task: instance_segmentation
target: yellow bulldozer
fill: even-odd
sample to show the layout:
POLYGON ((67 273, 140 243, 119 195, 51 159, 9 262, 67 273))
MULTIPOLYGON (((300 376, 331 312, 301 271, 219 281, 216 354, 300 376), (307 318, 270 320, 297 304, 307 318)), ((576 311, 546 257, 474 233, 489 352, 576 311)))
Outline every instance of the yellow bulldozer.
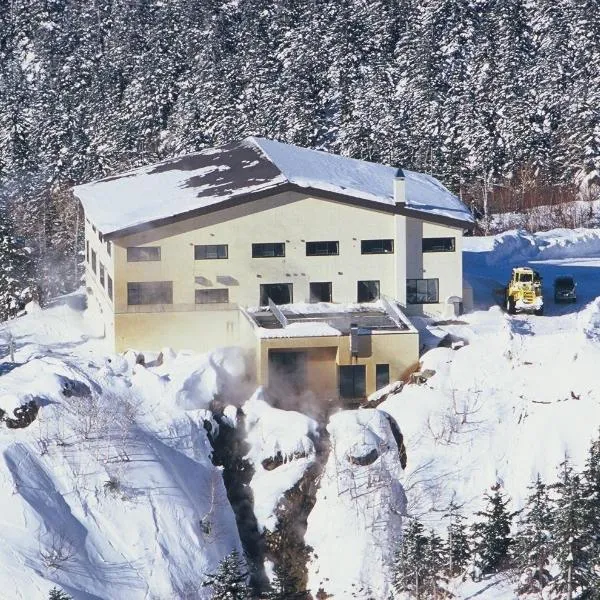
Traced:
POLYGON ((543 315, 543 305, 542 280, 538 272, 528 267, 519 267, 513 268, 511 279, 505 289, 505 306, 508 313, 513 315, 517 312, 533 312, 537 315, 543 315))

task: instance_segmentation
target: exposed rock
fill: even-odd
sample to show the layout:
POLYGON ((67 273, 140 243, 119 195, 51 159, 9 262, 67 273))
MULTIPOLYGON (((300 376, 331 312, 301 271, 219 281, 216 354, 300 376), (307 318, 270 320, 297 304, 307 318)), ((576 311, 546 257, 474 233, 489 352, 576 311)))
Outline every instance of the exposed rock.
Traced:
POLYGON ((6 423, 7 428, 14 429, 27 427, 35 420, 39 411, 39 407, 35 400, 31 400, 22 406, 15 408, 13 412, 15 418, 7 417, 4 411, 0 414, 0 419, 6 423))
POLYGON ((372 464, 376 461, 379 456, 378 450, 374 448, 365 455, 359 456, 347 455, 347 459, 351 464, 361 466, 366 466, 372 464))
POLYGON ((266 471, 271 471, 284 464, 292 460, 297 460, 301 458, 306 458, 309 456, 305 453, 297 452, 290 456, 284 457, 280 451, 278 451, 275 456, 264 459, 261 464, 266 471))

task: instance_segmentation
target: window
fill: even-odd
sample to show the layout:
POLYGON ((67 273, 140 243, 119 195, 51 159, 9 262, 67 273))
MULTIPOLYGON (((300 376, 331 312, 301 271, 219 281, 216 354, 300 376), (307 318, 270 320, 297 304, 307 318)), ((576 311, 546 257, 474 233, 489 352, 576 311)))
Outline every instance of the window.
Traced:
POLYGON ((443 237, 441 238, 422 238, 422 252, 455 252, 455 237, 443 237))
POLYGON ((195 260, 220 259, 228 259, 228 245, 224 244, 217 245, 194 245, 194 256, 195 260))
POLYGON ((306 256, 316 256, 339 255, 339 241, 316 241, 314 242, 306 242, 306 256))
POLYGON ((284 283, 279 284, 264 284, 260 285, 260 305, 263 306, 268 305, 269 298, 276 304, 288 304, 292 302, 293 294, 292 284, 284 283))
POLYGON ((89 240, 86 240, 86 262, 90 263, 90 251, 89 240))
POLYGON ((97 271, 96 260, 97 260, 96 256, 96 252, 92 249, 91 254, 91 264, 92 270, 95 274, 97 271))
POLYGON ((107 241, 106 244, 107 249, 107 253, 110 257, 111 255, 112 249, 111 247, 112 245, 110 241, 107 241))
POLYGON ((225 303, 229 302, 229 289, 204 289, 200 290, 195 290, 195 300, 196 304, 204 304, 225 303))
POLYGON ((153 261, 161 261, 161 247, 127 247, 127 261, 130 262, 153 261))
POLYGON ((103 240, 103 235, 101 231, 98 231, 98 236, 100 243, 103 243, 104 239, 103 240))
POLYGON ((310 302, 316 303, 317 302, 332 302, 332 282, 310 282, 309 286, 310 292, 310 302))
POLYGON ((285 243, 256 243, 252 245, 252 258, 263 257, 285 257, 285 243))
POLYGON ((163 281, 159 282, 127 282, 127 305, 173 304, 173 289, 171 281, 163 281))
POLYGON ((420 304, 435 303, 439 302, 439 279, 407 279, 407 304, 420 304))
POLYGON ((101 286, 104 287, 105 285, 105 270, 104 266, 100 261, 99 266, 99 277, 101 286))
POLYGON ((347 366, 339 366, 339 391, 340 397, 349 399, 362 398, 366 397, 366 383, 365 372, 366 370, 364 365, 351 365, 347 366))
POLYGON ((361 254, 382 254, 393 253, 394 249, 394 239, 380 239, 376 240, 361 240, 361 254))
POLYGON ((372 281, 358 281, 357 288, 357 302, 369 302, 374 301, 379 299, 380 295, 380 282, 374 280, 372 281))
POLYGON ((110 300, 113 300, 113 282, 111 276, 107 274, 107 290, 108 296, 110 300))
POLYGON ((389 364, 376 364, 376 389, 378 390, 388 385, 390 381, 389 364))

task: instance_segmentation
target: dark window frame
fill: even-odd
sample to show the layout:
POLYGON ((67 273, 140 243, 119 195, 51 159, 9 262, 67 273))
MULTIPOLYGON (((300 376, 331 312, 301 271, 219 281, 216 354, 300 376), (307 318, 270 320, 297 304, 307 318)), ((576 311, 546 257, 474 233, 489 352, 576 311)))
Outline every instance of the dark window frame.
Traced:
POLYGON ((357 302, 360 303, 371 302, 379 300, 381 297, 381 284, 380 280, 358 280, 357 283, 357 302), (376 284, 377 290, 377 296, 369 299, 361 299, 361 284, 376 284))
POLYGON ((102 262, 99 261, 99 279, 100 283, 103 288, 105 287, 105 268, 102 262))
POLYGON ((259 289, 259 305, 264 306, 268 305, 268 301, 263 303, 263 300, 268 300, 266 299, 271 298, 275 304, 284 304, 293 303, 293 284, 288 282, 281 282, 283 283, 278 283, 260 284, 259 289), (267 291, 266 288, 270 286, 284 286, 288 288, 289 296, 289 300, 286 302, 276 302, 272 297, 267 295, 267 291))
POLYGON ((330 240, 332 241, 311 241, 305 243, 305 250, 306 256, 339 256, 339 241, 330 240))
POLYGON ((195 304, 229 304, 229 288, 212 288, 210 289, 195 289, 195 304), (219 294, 224 294, 225 299, 213 299, 207 300, 211 295, 216 296, 217 292, 219 294), (200 301, 200 299, 203 295, 206 301, 200 301))
POLYGON ((90 261, 90 247, 89 240, 86 240, 86 262, 89 263, 90 261))
POLYGON ((94 274, 98 273, 97 272, 97 255, 95 250, 91 248, 91 267, 94 274))
POLYGON ((425 253, 450 252, 456 252, 456 244, 455 237, 434 237, 432 238, 422 238, 422 252, 425 253), (443 246, 448 243, 448 248, 443 246))
POLYGON ((127 262, 160 262, 162 258, 161 246, 135 246, 133 247, 127 247, 127 262), (149 257, 144 257, 144 251, 148 252, 148 256, 153 252, 156 251, 157 257, 149 257), (136 256, 135 257, 136 251, 142 251, 136 256))
POLYGON ((285 257, 285 242, 270 242, 266 243, 252 243, 252 258, 276 258, 285 257), (268 248, 272 248, 272 253, 267 253, 268 248), (278 249, 281 253, 277 253, 278 249))
POLYGON ((107 272, 107 292, 108 296, 111 301, 113 300, 113 281, 110 275, 107 272))
POLYGON ((149 282, 127 282, 127 306, 153 305, 160 305, 173 304, 173 281, 151 281, 149 282), (155 301, 153 295, 158 295, 156 292, 156 286, 162 286, 166 292, 167 300, 161 301, 155 301), (155 286, 155 291, 150 290, 150 286, 155 286), (140 286, 136 289, 132 286, 140 286), (136 294, 139 297, 135 298, 136 294))
POLYGON ((377 239, 361 240, 361 254, 365 255, 378 254, 394 254, 394 239, 385 238, 387 239, 377 239), (389 249, 385 249, 384 245, 389 242, 389 249))
POLYGON ((195 244, 194 247, 194 260, 223 260, 228 259, 228 244, 195 244), (209 249, 215 249, 215 256, 209 256, 208 253, 209 249), (220 251, 224 249, 224 255, 219 256, 220 251), (200 255, 204 253, 204 256, 200 255))
POLYGON ((309 282, 309 303, 328 302, 332 302, 332 282, 309 282), (317 297, 313 293, 313 286, 328 286, 329 296, 329 300, 318 299, 314 299, 317 297))
POLYGON ((352 399, 362 398, 366 397, 366 365, 338 365, 338 390, 340 398, 351 400, 352 399), (345 393, 351 388, 351 393, 345 393), (350 383, 349 387, 347 384, 350 383))
POLYGON ((390 365, 386 363, 380 363, 375 365, 375 369, 376 391, 390 384, 390 365))
POLYGON ((112 244, 110 240, 106 241, 106 247, 108 256, 111 256, 112 254, 112 244))
POLYGON ((435 304, 439 303, 439 278, 421 278, 417 279, 411 278, 407 278, 406 283, 406 303, 415 305, 428 304, 435 304), (417 301, 419 298, 419 294, 424 294, 429 295, 429 289, 419 291, 419 283, 425 282, 426 287, 429 288, 430 282, 435 282, 435 300, 428 300, 423 302, 417 301), (410 282, 415 282, 415 287, 414 292, 409 292, 409 288, 410 282))

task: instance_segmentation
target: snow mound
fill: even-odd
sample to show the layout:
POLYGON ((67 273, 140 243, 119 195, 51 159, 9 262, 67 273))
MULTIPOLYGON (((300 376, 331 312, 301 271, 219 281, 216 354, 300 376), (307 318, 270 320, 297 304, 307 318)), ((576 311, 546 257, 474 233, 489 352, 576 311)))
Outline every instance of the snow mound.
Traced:
MULTIPOLYGON (((0 575, 1 597, 15 599, 45 598, 55 584, 78 600, 169 598, 211 598, 211 590, 202 587, 202 581, 232 549, 242 550, 235 519, 227 497, 221 470, 211 463, 212 448, 204 425, 213 418, 209 410, 178 408, 178 394, 201 359, 176 355, 157 369, 128 362, 127 358, 97 354, 100 340, 85 336, 86 324, 80 313, 61 305, 2 325, 0 337, 11 334, 15 340, 15 363, 1 362, 0 407, 7 412, 32 400, 40 407, 35 420, 25 428, 15 430, 0 426, 0 575)), ((198 389, 223 389, 237 372, 235 360, 218 352, 209 360, 222 367, 215 380, 197 381, 198 389)))
POLYGON ((565 229, 555 229, 550 231, 531 234, 521 230, 512 230, 498 235, 493 238, 465 238, 465 250, 479 252, 487 249, 486 261, 488 265, 495 265, 503 263, 513 265, 533 260, 559 259, 596 256, 600 253, 600 229, 565 229), (491 248, 482 241, 491 239, 491 248))
POLYGON ((323 473, 315 507, 309 516, 305 542, 313 548, 314 558, 309 565, 309 585, 314 594, 321 588, 326 592, 340 598, 387 598, 389 593, 389 565, 401 537, 402 516, 406 507, 406 499, 400 479, 402 474, 398 447, 387 415, 376 409, 345 410, 332 416, 327 427, 330 437, 330 454, 323 473))
POLYGON ((251 448, 246 457, 253 465, 255 472, 250 485, 253 491, 255 514, 260 529, 274 530, 277 522, 275 511, 279 501, 284 493, 292 488, 302 477, 315 460, 315 447, 314 442, 318 437, 318 425, 314 420, 298 412, 278 409, 271 406, 265 401, 262 388, 241 407, 246 417, 247 442, 251 448))

